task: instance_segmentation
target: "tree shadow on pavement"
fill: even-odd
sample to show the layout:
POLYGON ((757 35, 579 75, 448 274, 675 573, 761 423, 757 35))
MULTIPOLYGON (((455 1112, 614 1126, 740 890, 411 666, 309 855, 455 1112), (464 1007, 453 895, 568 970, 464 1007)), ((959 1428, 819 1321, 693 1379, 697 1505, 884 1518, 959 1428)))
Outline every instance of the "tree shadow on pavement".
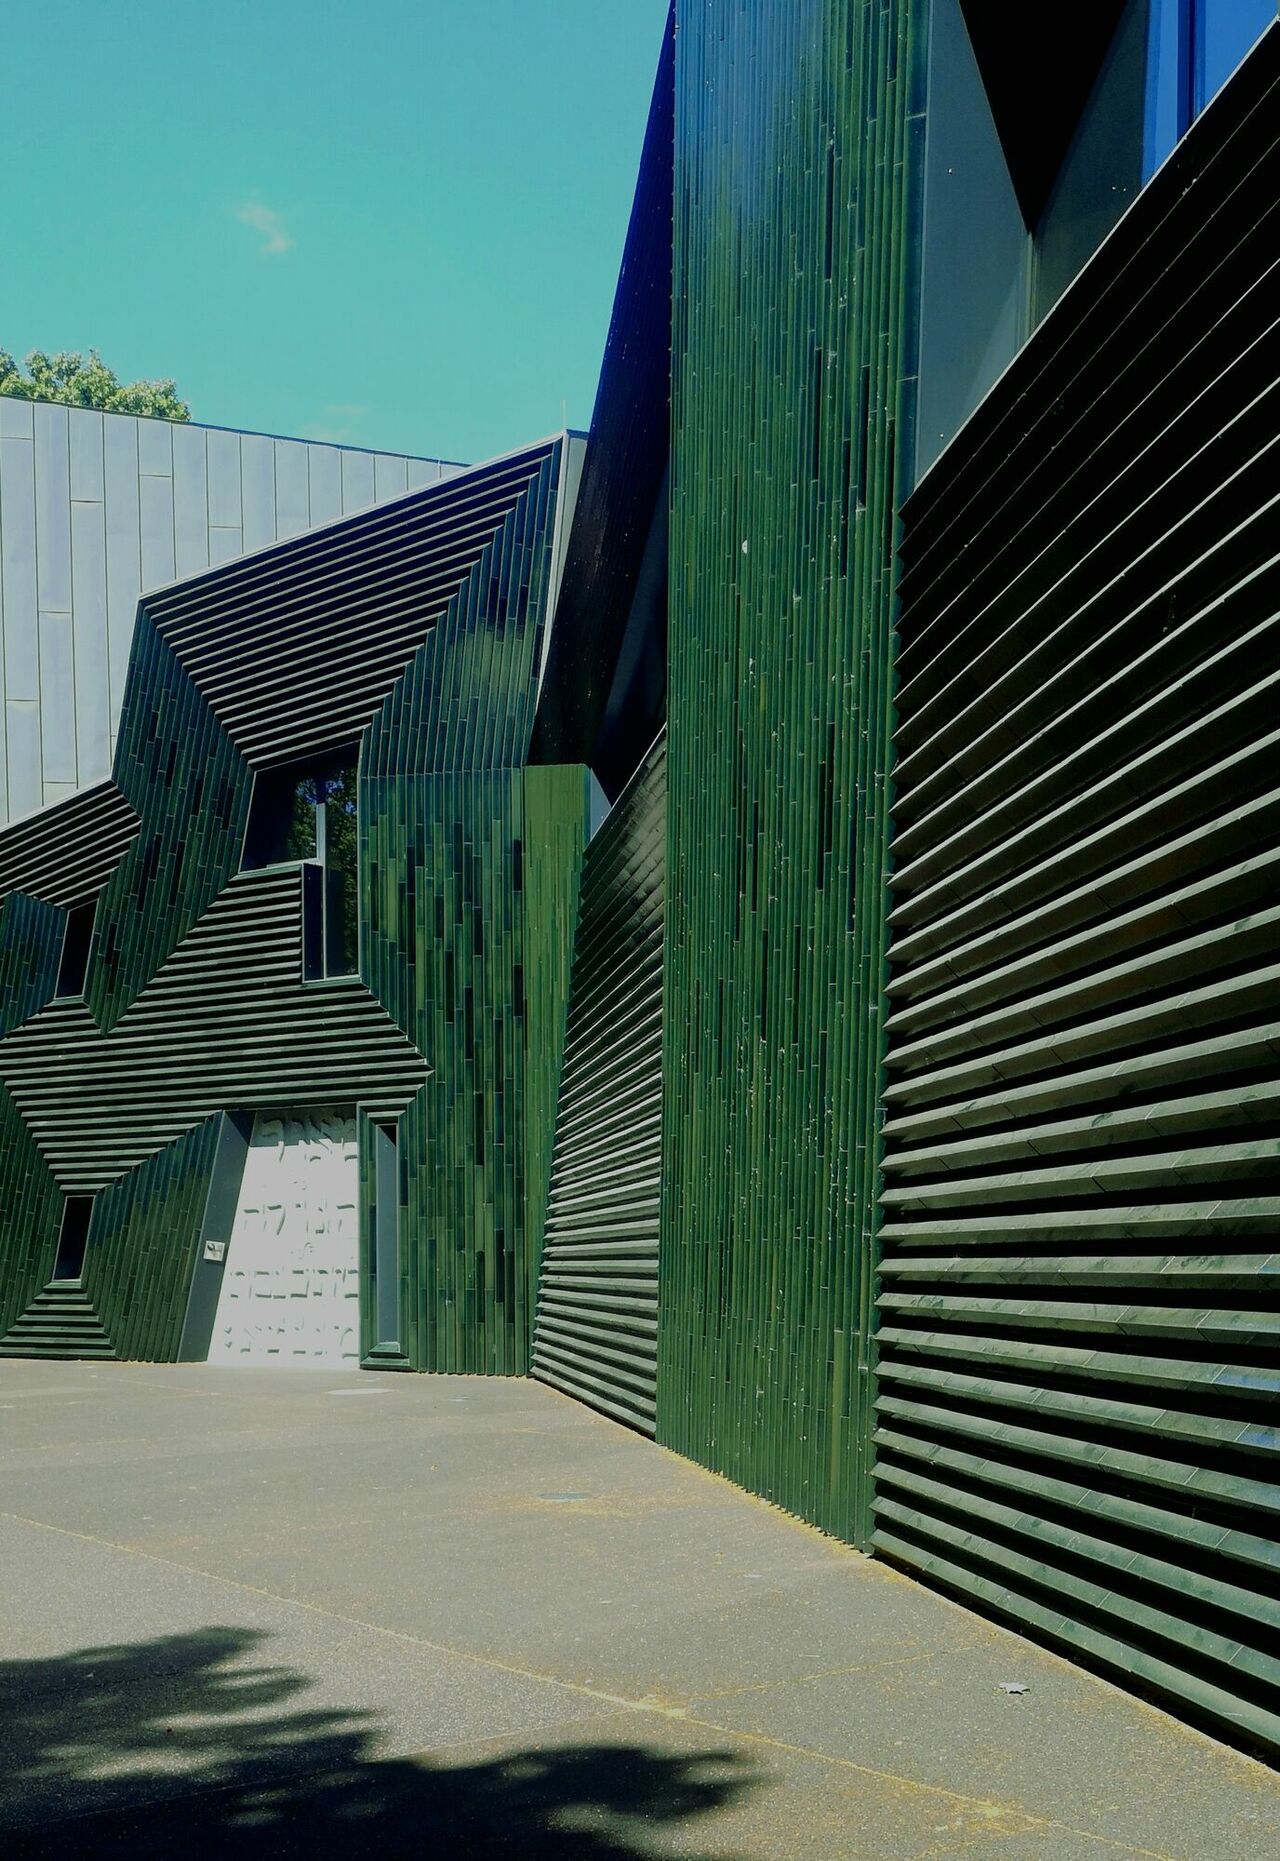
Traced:
POLYGON ((0 1664, 0 1850, 8 1861, 55 1856, 83 1861, 226 1857, 226 1861, 350 1861, 354 1856, 454 1857, 467 1861, 518 1855, 526 1861, 630 1861, 655 1853, 654 1837, 697 1861, 715 1858, 690 1846, 684 1825, 728 1805, 761 1779, 733 1751, 672 1752, 636 1744, 585 1743, 539 1746, 458 1765, 376 1756, 379 1722, 372 1716, 290 1706, 310 1682, 304 1673, 247 1660, 266 1636, 251 1629, 211 1628, 143 1643, 84 1650, 58 1658, 0 1664))

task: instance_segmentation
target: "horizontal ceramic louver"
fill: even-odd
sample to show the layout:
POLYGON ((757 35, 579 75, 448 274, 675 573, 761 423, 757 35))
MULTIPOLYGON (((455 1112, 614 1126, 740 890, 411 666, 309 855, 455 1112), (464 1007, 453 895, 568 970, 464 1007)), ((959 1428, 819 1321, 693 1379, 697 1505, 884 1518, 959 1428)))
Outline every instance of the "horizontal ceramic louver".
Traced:
POLYGON ((102 889, 137 834, 139 823, 135 810, 114 783, 108 780, 0 830, 0 897, 14 890, 65 908, 86 903, 102 889))
POLYGON ((52 1285, 42 1289, 14 1325, 0 1340, 0 1357, 39 1358, 58 1360, 111 1360, 118 1355, 88 1295, 77 1284, 52 1285))
POLYGON ((0 1050, 0 1077, 63 1191, 84 1192, 100 1189, 224 1107, 255 1108, 359 1101, 375 1116, 395 1117, 426 1078, 429 1067, 357 977, 303 982, 301 870, 292 866, 238 875, 106 1036, 101 1033, 82 999, 56 999, 12 1034, 0 1050))
POLYGON ((1280 974, 1276 878, 1280 868, 1280 575, 1276 547, 1280 381, 1280 35, 1273 31, 1116 231, 905 508, 879 1345, 876 1545, 914 1568, 1251 1740, 1280 1739, 1276 1414, 1280 1395, 1280 974))
POLYGON ((677 12, 669 686, 669 862, 659 1440, 837 1535, 865 1544, 869 1531, 870 1336, 888 785, 892 556, 897 508, 914 456, 914 313, 928 9, 866 0, 789 0, 785 6, 685 0, 677 12))
POLYGON ((143 610, 199 690, 241 755, 254 767, 301 758, 357 739, 471 572, 483 551, 549 462, 558 462, 562 442, 553 439, 210 572, 144 600, 143 610))
POLYGON ((660 738, 587 850, 584 866, 533 1349, 533 1374, 650 1435, 654 1432, 658 1304, 658 1235, 661 1153, 662 964, 665 850, 665 740, 660 738))

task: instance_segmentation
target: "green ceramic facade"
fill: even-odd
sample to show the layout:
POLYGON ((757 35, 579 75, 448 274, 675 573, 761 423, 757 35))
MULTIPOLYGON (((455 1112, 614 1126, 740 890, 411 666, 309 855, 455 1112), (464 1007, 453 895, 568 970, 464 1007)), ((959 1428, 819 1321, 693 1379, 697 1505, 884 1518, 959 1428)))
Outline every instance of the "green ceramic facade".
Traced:
POLYGON ((83 1280, 84 1292, 119 1358, 160 1362, 177 1362, 222 1121, 219 1113, 207 1119, 111 1185, 96 1198, 83 1280))
POLYGON ((790 7, 742 6, 730 32, 717 5, 686 5, 677 37, 669 720, 669 878, 666 962, 666 1091, 658 1437, 840 1536, 862 1542, 869 1528, 868 1432, 884 922, 895 522, 911 456, 912 262, 924 96, 919 7, 806 0, 790 7))
POLYGON ((62 1193, 7 1090, 0 1088, 0 1315, 5 1335, 52 1275, 63 1206, 62 1193))
MULTIPOLYGON (((589 436, 561 434, 148 595, 139 609, 113 778, 0 831, 0 1355, 362 1363, 367 1369, 538 1377, 819 1526, 1256 1746, 1280 1738, 1277 1617, 1276 974, 1276 559, 1280 26, 1269 29, 1211 101, 1191 60, 1151 60, 1139 0, 1091 9, 1029 89, 1022 49, 995 0, 678 0, 666 32, 589 436)), ((1189 33, 1218 0, 1152 11, 1189 33)))
MULTIPOLYGON (((67 862, 37 858, 24 839, 11 858, 15 882, 0 907, 0 967, 9 1040, 0 1044, 6 1146, 2 1349, 73 1355, 93 1322, 95 1353, 165 1362, 208 1349, 228 1237, 203 1252, 224 1115, 311 1131, 353 1118, 359 1182, 369 1185, 375 1131, 395 1132, 399 1277, 396 1360, 409 1368, 521 1375, 527 1368, 588 796, 583 765, 527 766, 575 442, 564 436, 336 527, 345 576, 333 577, 334 536, 321 531, 185 585, 140 610, 111 792, 97 807, 119 838, 106 871, 66 880, 67 862), (300 780, 354 762, 357 871, 330 874, 318 840, 302 860, 284 857, 300 780), (358 974, 330 974, 313 919, 333 879, 344 876, 358 887, 358 974), (69 1220, 89 1195, 93 1209, 73 1306, 53 1278, 65 1195, 69 1220), (56 995, 68 922, 88 908, 94 929, 83 985, 56 995), (310 632, 323 638, 328 656, 298 688, 310 632), (291 662, 287 615, 303 616, 291 662)), ((62 806, 46 814, 45 850, 77 837, 62 806)), ((264 1234, 287 1219, 288 1184, 256 1216, 264 1234)), ((366 1299, 358 1328, 365 1353, 380 1344, 366 1299)), ((233 1269, 249 1242, 231 1240, 233 1269)))

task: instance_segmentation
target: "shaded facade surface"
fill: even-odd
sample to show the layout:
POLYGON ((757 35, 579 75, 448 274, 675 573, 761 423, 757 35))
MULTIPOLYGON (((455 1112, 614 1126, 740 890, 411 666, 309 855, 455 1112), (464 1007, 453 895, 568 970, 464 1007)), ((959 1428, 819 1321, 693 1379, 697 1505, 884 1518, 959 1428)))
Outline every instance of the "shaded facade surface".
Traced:
POLYGON ((110 775, 140 594, 451 475, 460 468, 443 461, 0 397, 0 825, 110 775))
POLYGON ((92 903, 137 833, 139 817, 115 783, 107 780, 83 791, 63 803, 0 833, 0 897, 17 892, 65 908, 92 903))
POLYGON ((83 1282, 84 1293, 118 1358, 163 1362, 177 1361, 223 1120, 215 1113, 120 1177, 96 1200, 83 1282))
MULTIPOLYGON (((0 1351, 203 1359, 225 1303, 252 1304, 241 1235, 280 1201, 242 1191, 275 1142, 294 1182, 312 1126, 335 1213, 329 1332, 370 1367, 536 1375, 848 1540, 868 1547, 1242 1740, 1276 1744, 1276 1048, 1276 501, 1280 26, 1185 131, 1221 78, 1184 88, 1170 162, 1144 188, 1150 43, 1142 4, 1098 8, 1028 113, 1017 46, 979 0, 683 0, 667 30, 587 452, 567 434, 159 591, 141 604, 112 777, 0 833, 0 1351)), ((1216 0, 1151 13, 1191 33, 1216 0)), ((230 1355, 272 1327, 238 1318, 230 1355)))
POLYGON ((427 1075, 423 1058, 357 975, 307 982, 303 972, 302 869, 296 865, 235 875, 162 967, 105 1033, 80 997, 52 998, 13 1032, 0 1048, 0 1078, 67 1193, 92 1193, 104 1189, 217 1108, 235 1106, 266 1111, 277 1105, 365 1101, 396 1117, 427 1075))
POLYGON ((655 1430, 662 1074, 662 940, 666 855, 666 714, 672 277, 672 187, 675 29, 673 8, 662 42, 635 195, 564 568, 555 628, 542 682, 533 742, 534 761, 589 764, 601 798, 614 803, 585 854, 578 904, 565 1060, 555 1112, 552 1165, 532 1364, 534 1374, 648 1434, 655 1430))
POLYGON ((584 859, 532 1360, 533 1374, 646 1433, 654 1433, 656 1411, 659 1222, 662 1120, 662 986, 666 816, 666 743, 661 736, 593 839, 584 859))
MULTIPOLYGON (((397 1352, 411 1367, 519 1370, 526 1366, 587 802, 583 767, 525 769, 573 442, 558 438, 151 597, 141 608, 112 780, 0 835, 0 975, 7 984, 0 1058, 0 1111, 5 1121, 0 1348, 73 1352, 91 1316, 119 1356, 202 1356, 191 1289, 226 1252, 197 1256, 232 1118, 338 1105, 358 1114, 366 1182, 377 1132, 391 1133, 397 1159, 381 1224, 394 1235, 397 1352), (283 832, 299 780, 338 761, 351 768, 359 940, 345 969, 317 963, 312 907, 331 878, 322 848, 263 862, 253 854, 274 809, 283 832), (59 1239, 83 1197, 93 1198, 84 1263, 64 1273, 59 1239), (82 975, 68 973, 73 924, 86 933, 82 975)), ((201 1284, 205 1346, 217 1287, 201 1284)))
POLYGON ((588 763, 610 800, 619 796, 646 754, 665 719, 671 356, 674 19, 669 18, 657 71, 639 173, 568 546, 560 599, 540 697, 532 760, 588 763))
POLYGON ((36 1142, 7 1090, 0 1086, 0 1327, 0 1348, 23 1311, 51 1276, 63 1210, 64 1197, 36 1142))
POLYGON ((1125 0, 1099 0, 1078 12, 1073 31, 1031 46, 1024 34, 1010 30, 1010 17, 998 0, 958 0, 965 26, 983 74, 985 91, 1025 221, 1032 228, 1040 219, 1124 10, 1125 0))
POLYGON ((526 768, 549 608, 556 502, 564 445, 524 462, 528 484, 469 569, 446 609, 381 706, 363 742, 360 771, 362 957, 365 977, 401 1029, 434 1061, 440 1075, 417 1094, 404 1119, 402 1210, 420 1245, 405 1267, 405 1354, 411 1367, 505 1374, 526 1373, 580 866, 587 825, 587 772, 579 765, 526 768))
POLYGON ((1276 462, 1280 440, 1280 290, 1275 263, 1280 171, 1280 32, 1273 30, 1131 210, 905 508, 893 837, 892 924, 875 1545, 900 1561, 1243 1736, 1275 1745, 1280 1728, 1276 1525, 1277 1299, 1276 877, 1278 865, 1276 462))
POLYGON ((862 1540, 866 1529, 870 1246, 875 1206, 893 525, 910 460, 912 317, 906 258, 922 136, 922 38, 913 9, 843 0, 739 7, 727 32, 721 6, 690 2, 678 15, 676 83, 665 1129, 658 1438, 842 1536, 862 1540))

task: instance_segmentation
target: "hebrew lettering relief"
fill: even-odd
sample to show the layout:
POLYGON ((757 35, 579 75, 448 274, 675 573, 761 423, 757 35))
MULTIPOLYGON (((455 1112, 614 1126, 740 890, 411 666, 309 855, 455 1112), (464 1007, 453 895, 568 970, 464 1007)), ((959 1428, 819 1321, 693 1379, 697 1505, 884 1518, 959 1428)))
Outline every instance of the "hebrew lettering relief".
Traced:
POLYGON ((209 1355, 211 1360, 253 1363, 338 1364, 358 1361, 359 1317, 357 1162, 354 1119, 339 1113, 318 1112, 289 1117, 257 1117, 247 1156, 209 1355))

